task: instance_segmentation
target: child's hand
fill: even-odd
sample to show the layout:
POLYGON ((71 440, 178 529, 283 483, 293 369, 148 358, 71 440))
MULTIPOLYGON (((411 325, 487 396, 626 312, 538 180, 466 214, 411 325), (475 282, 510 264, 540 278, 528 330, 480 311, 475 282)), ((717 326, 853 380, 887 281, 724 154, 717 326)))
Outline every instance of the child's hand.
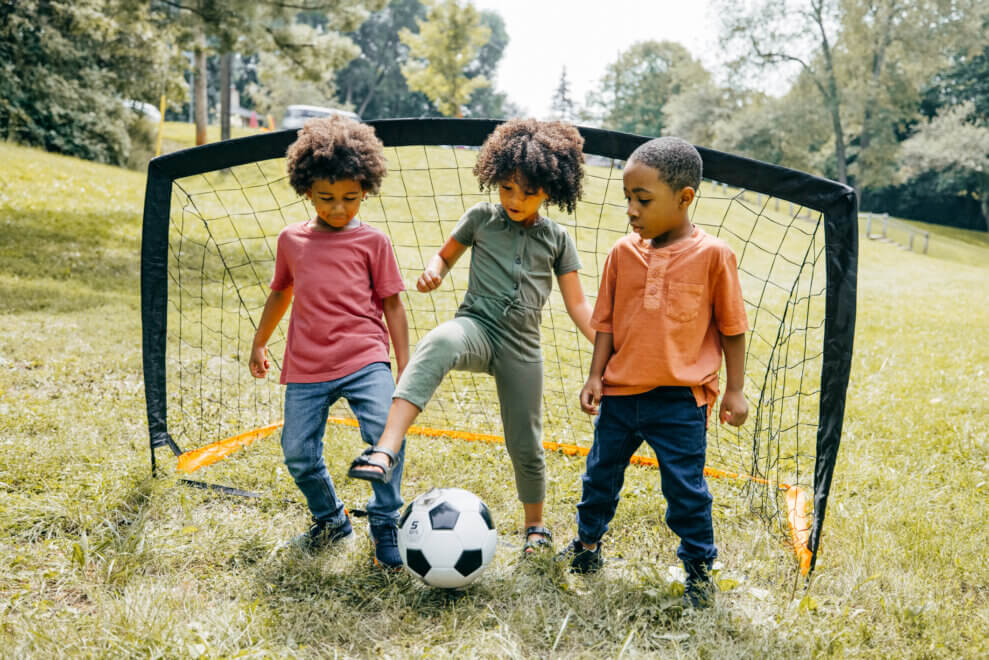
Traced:
POLYGON ((597 415, 599 411, 599 406, 603 393, 603 383, 601 377, 590 377, 585 384, 580 393, 580 402, 582 410, 586 413, 592 415, 597 415))
POLYGON ((748 413, 748 405, 742 392, 739 388, 738 390, 726 390, 721 403, 720 415, 719 415, 721 423, 728 423, 733 426, 741 426, 746 421, 748 413))
POLYGON ((420 276, 417 282, 417 290, 420 292, 426 293, 439 287, 443 279, 441 275, 428 268, 420 276))
POLYGON ((249 365, 251 373, 255 378, 264 378, 270 366, 267 357, 267 351, 266 346, 255 346, 252 349, 249 365))

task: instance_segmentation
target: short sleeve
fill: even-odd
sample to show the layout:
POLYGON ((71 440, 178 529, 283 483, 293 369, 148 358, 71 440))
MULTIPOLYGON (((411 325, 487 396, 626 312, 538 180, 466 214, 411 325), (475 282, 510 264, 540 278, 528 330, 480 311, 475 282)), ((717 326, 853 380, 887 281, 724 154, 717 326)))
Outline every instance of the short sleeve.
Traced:
POLYGON ((736 258, 733 252, 727 247, 719 252, 719 257, 714 270, 714 280, 712 284, 714 316, 719 332, 725 336, 732 336, 742 334, 749 329, 736 258))
POLYGON ((376 242, 370 267, 372 281, 375 295, 382 300, 403 291, 405 287, 394 253, 391 242, 386 235, 381 234, 376 242))
POLYGON ((486 202, 482 202, 468 209, 461 218, 451 234, 456 241, 465 246, 469 246, 473 245, 478 227, 486 220, 490 218, 494 209, 491 204, 486 202))
POLYGON ((609 252, 604 265, 597 298, 590 322, 591 327, 597 332, 614 333, 613 317, 614 301, 617 275, 616 252, 614 246, 609 252))
POLYGON ((277 244, 274 274, 270 284, 270 288, 275 291, 281 291, 293 285, 294 281, 294 276, 292 270, 291 247, 291 239, 289 235, 290 228, 285 228, 279 233, 277 244))
POLYGON ((580 270, 581 265, 574 241, 568 232, 564 228, 559 227, 561 233, 560 248, 554 262, 554 272, 557 277, 573 271, 580 270))

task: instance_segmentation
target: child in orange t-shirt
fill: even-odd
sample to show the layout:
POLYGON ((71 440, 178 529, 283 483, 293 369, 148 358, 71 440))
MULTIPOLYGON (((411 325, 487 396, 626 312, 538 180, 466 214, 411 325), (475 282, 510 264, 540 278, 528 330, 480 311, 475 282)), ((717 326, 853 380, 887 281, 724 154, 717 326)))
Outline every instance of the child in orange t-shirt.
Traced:
POLYGON ((600 542, 615 512, 629 459, 645 439, 657 454, 667 506, 666 523, 682 539, 677 553, 687 572, 686 604, 705 607, 713 597, 709 574, 717 550, 714 544, 710 494, 703 476, 708 410, 717 400, 722 351, 726 357, 727 385, 721 406, 720 420, 739 427, 747 418, 747 404, 742 391, 747 322, 735 257, 728 245, 691 224, 688 211, 701 181, 702 161, 696 149, 681 139, 669 137, 651 140, 634 150, 623 173, 628 219, 634 233, 620 239, 608 254, 591 323, 597 334, 588 379, 579 396, 583 411, 597 415, 594 442, 587 459, 582 498, 577 511, 578 536, 564 553, 574 572, 589 573, 601 567, 600 542))

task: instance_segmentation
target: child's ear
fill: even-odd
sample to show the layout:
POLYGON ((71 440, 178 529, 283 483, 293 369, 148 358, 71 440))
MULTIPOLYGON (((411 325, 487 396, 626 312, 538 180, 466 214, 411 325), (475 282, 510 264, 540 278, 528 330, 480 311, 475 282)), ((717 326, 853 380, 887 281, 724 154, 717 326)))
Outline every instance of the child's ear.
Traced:
POLYGON ((305 192, 305 196, 311 201, 312 201, 312 193, 311 189, 305 192))
POLYGON ((690 186, 685 186, 680 192, 680 205, 685 208, 689 206, 695 198, 696 192, 694 188, 690 186))

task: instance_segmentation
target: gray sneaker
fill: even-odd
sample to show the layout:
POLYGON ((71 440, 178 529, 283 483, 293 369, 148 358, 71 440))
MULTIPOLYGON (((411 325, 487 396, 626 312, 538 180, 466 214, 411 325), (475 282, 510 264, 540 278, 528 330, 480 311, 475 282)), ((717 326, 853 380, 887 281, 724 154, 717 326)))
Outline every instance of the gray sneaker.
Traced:
POLYGON ((308 531, 293 538, 291 543, 304 552, 313 554, 324 548, 347 538, 353 535, 353 529, 348 515, 343 523, 333 526, 325 521, 315 521, 308 531))

